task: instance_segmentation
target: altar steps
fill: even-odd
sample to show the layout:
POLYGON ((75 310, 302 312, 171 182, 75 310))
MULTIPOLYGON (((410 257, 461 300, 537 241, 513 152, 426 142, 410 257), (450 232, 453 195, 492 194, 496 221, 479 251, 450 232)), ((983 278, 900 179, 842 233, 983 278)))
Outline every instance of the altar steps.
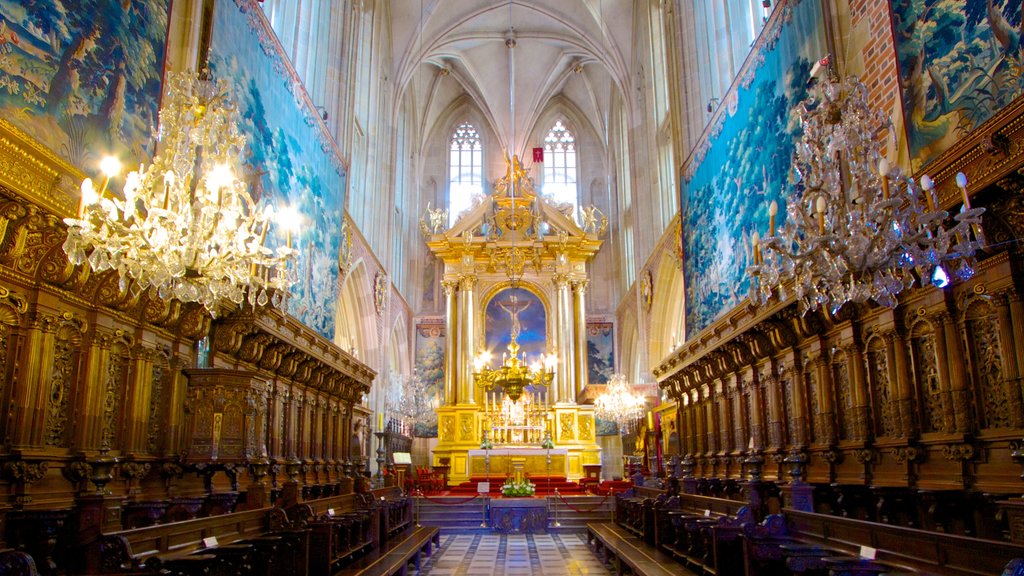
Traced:
MULTIPOLYGON (((490 528, 481 528, 484 516, 482 497, 469 500, 465 497, 439 496, 432 496, 428 498, 416 497, 416 515, 421 526, 437 526, 443 529, 461 532, 477 530, 491 532, 490 528)), ((584 532, 588 522, 610 521, 614 503, 610 497, 590 496, 566 496, 559 498, 554 496, 548 497, 548 531, 569 532, 584 532), (560 527, 551 526, 556 519, 560 527)))

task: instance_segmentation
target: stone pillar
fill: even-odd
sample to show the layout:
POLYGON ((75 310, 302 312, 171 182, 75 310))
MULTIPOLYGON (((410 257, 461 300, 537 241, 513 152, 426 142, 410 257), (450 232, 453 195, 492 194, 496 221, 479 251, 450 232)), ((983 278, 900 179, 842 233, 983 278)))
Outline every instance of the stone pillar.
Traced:
POLYGON ((555 377, 557 394, 554 400, 560 403, 574 402, 575 398, 573 391, 575 387, 574 366, 575 359, 573 341, 571 334, 572 326, 572 308, 570 290, 570 277, 566 274, 555 274, 552 278, 555 287, 556 323, 555 331, 556 335, 556 349, 559 361, 555 377))
POLYGON ((475 395, 473 377, 473 359, 477 351, 476 340, 474 288, 478 280, 477 276, 468 274, 462 277, 460 285, 460 296, 463 301, 462 315, 461 320, 463 340, 460 347, 463 353, 463 358, 460 367, 460 379, 458 395, 459 403, 468 404, 475 404, 475 395))
POLYGON ((585 296, 588 285, 588 280, 573 281, 573 308, 574 316, 573 330, 575 349, 575 369, 576 375, 572 398, 574 402, 584 386, 588 385, 588 371, 585 296))
POLYGON ((446 311, 445 322, 445 327, 448 340, 445 351, 444 364, 444 404, 453 406, 456 402, 456 370, 457 362, 456 357, 458 346, 457 313, 457 281, 445 280, 442 284, 445 294, 446 311))

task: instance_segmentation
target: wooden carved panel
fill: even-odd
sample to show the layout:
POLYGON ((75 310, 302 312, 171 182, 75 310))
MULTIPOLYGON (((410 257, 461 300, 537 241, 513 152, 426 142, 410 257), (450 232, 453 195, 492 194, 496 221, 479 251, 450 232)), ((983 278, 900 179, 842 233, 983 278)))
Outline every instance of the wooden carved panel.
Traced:
POLYGON ((856 437, 856 423, 853 414, 853 403, 848 361, 846 355, 842 353, 833 363, 833 379, 835 386, 837 409, 837 416, 840 424, 839 428, 843 439, 852 439, 856 437))
POLYGON ((876 337, 871 340, 866 354, 868 367, 867 376, 868 376, 872 405, 871 405, 876 435, 890 437, 899 435, 896 424, 889 372, 889 364, 884 339, 876 337))
POLYGON ((915 328, 910 339, 911 367, 915 388, 920 399, 921 420, 922 432, 939 432, 944 430, 941 384, 939 380, 937 361, 935 335, 930 323, 921 322, 915 328))
POLYGON ((70 412, 70 406, 74 383, 77 377, 80 354, 81 335, 85 330, 85 323, 66 312, 60 319, 47 318, 42 321, 46 324, 56 324, 54 339, 55 344, 48 383, 48 393, 44 439, 45 445, 57 447, 66 447, 70 430, 68 419, 70 412))
POLYGON ((810 420, 811 442, 816 442, 824 438, 823 424, 822 420, 819 416, 819 397, 817 371, 815 367, 810 363, 805 363, 804 383, 807 389, 811 416, 810 420))
POLYGON ((783 415, 788 444, 796 444, 799 438, 798 431, 799 421, 797 417, 798 411, 795 403, 794 384, 794 380, 788 372, 780 381, 782 386, 784 415, 783 415))
POLYGON ((1005 385, 1003 374, 1003 354, 999 334, 999 321, 994 309, 986 302, 979 299, 969 305, 965 322, 966 332, 969 336, 966 345, 974 368, 975 382, 979 397, 979 414, 985 428, 1011 427, 1012 419, 1009 398, 1005 385))

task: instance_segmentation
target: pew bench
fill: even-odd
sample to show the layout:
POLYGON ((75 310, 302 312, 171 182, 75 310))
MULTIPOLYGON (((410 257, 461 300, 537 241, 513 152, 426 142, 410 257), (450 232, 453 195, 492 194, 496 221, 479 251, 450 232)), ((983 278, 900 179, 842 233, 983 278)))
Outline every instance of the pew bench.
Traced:
POLYGON ((637 576, 696 576, 696 574, 680 564, 668 555, 645 543, 623 527, 612 523, 602 522, 587 523, 587 534, 588 544, 604 563, 612 562, 617 575, 621 575, 628 571, 637 576))
POLYGON ((413 563, 416 570, 420 571, 422 556, 432 556, 433 546, 440 546, 440 529, 436 527, 411 527, 388 540, 387 544, 346 568, 333 572, 332 576, 390 576, 397 575, 404 576, 407 572, 409 563, 413 563))

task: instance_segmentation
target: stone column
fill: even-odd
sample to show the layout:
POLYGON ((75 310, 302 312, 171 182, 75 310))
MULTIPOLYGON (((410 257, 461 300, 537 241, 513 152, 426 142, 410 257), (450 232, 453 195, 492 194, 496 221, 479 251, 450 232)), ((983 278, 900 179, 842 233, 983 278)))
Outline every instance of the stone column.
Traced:
POLYGON ((456 370, 457 362, 456 357, 458 346, 457 313, 457 291, 458 283, 453 280, 444 280, 442 284, 445 294, 446 309, 445 326, 448 342, 445 350, 444 365, 444 403, 453 406, 456 402, 456 370))
POLYGON ((575 359, 573 341, 571 334, 573 317, 570 290, 570 277, 566 274, 555 274, 552 278, 556 291, 555 297, 556 313, 556 347, 558 358, 558 365, 555 377, 557 394, 553 401, 563 403, 574 402, 575 374, 574 367, 575 359))
POLYGON ((579 280, 572 283, 574 299, 573 303, 574 321, 573 325, 575 349, 575 369, 576 375, 572 398, 574 402, 584 386, 588 385, 588 371, 585 296, 588 285, 588 280, 579 280))
POLYGON ((474 288, 478 278, 474 275, 469 274, 462 277, 459 291, 460 309, 461 341, 459 347, 462 357, 459 363, 459 379, 457 396, 459 403, 468 404, 475 404, 475 398, 473 386, 473 358, 476 353, 475 314, 474 288))

